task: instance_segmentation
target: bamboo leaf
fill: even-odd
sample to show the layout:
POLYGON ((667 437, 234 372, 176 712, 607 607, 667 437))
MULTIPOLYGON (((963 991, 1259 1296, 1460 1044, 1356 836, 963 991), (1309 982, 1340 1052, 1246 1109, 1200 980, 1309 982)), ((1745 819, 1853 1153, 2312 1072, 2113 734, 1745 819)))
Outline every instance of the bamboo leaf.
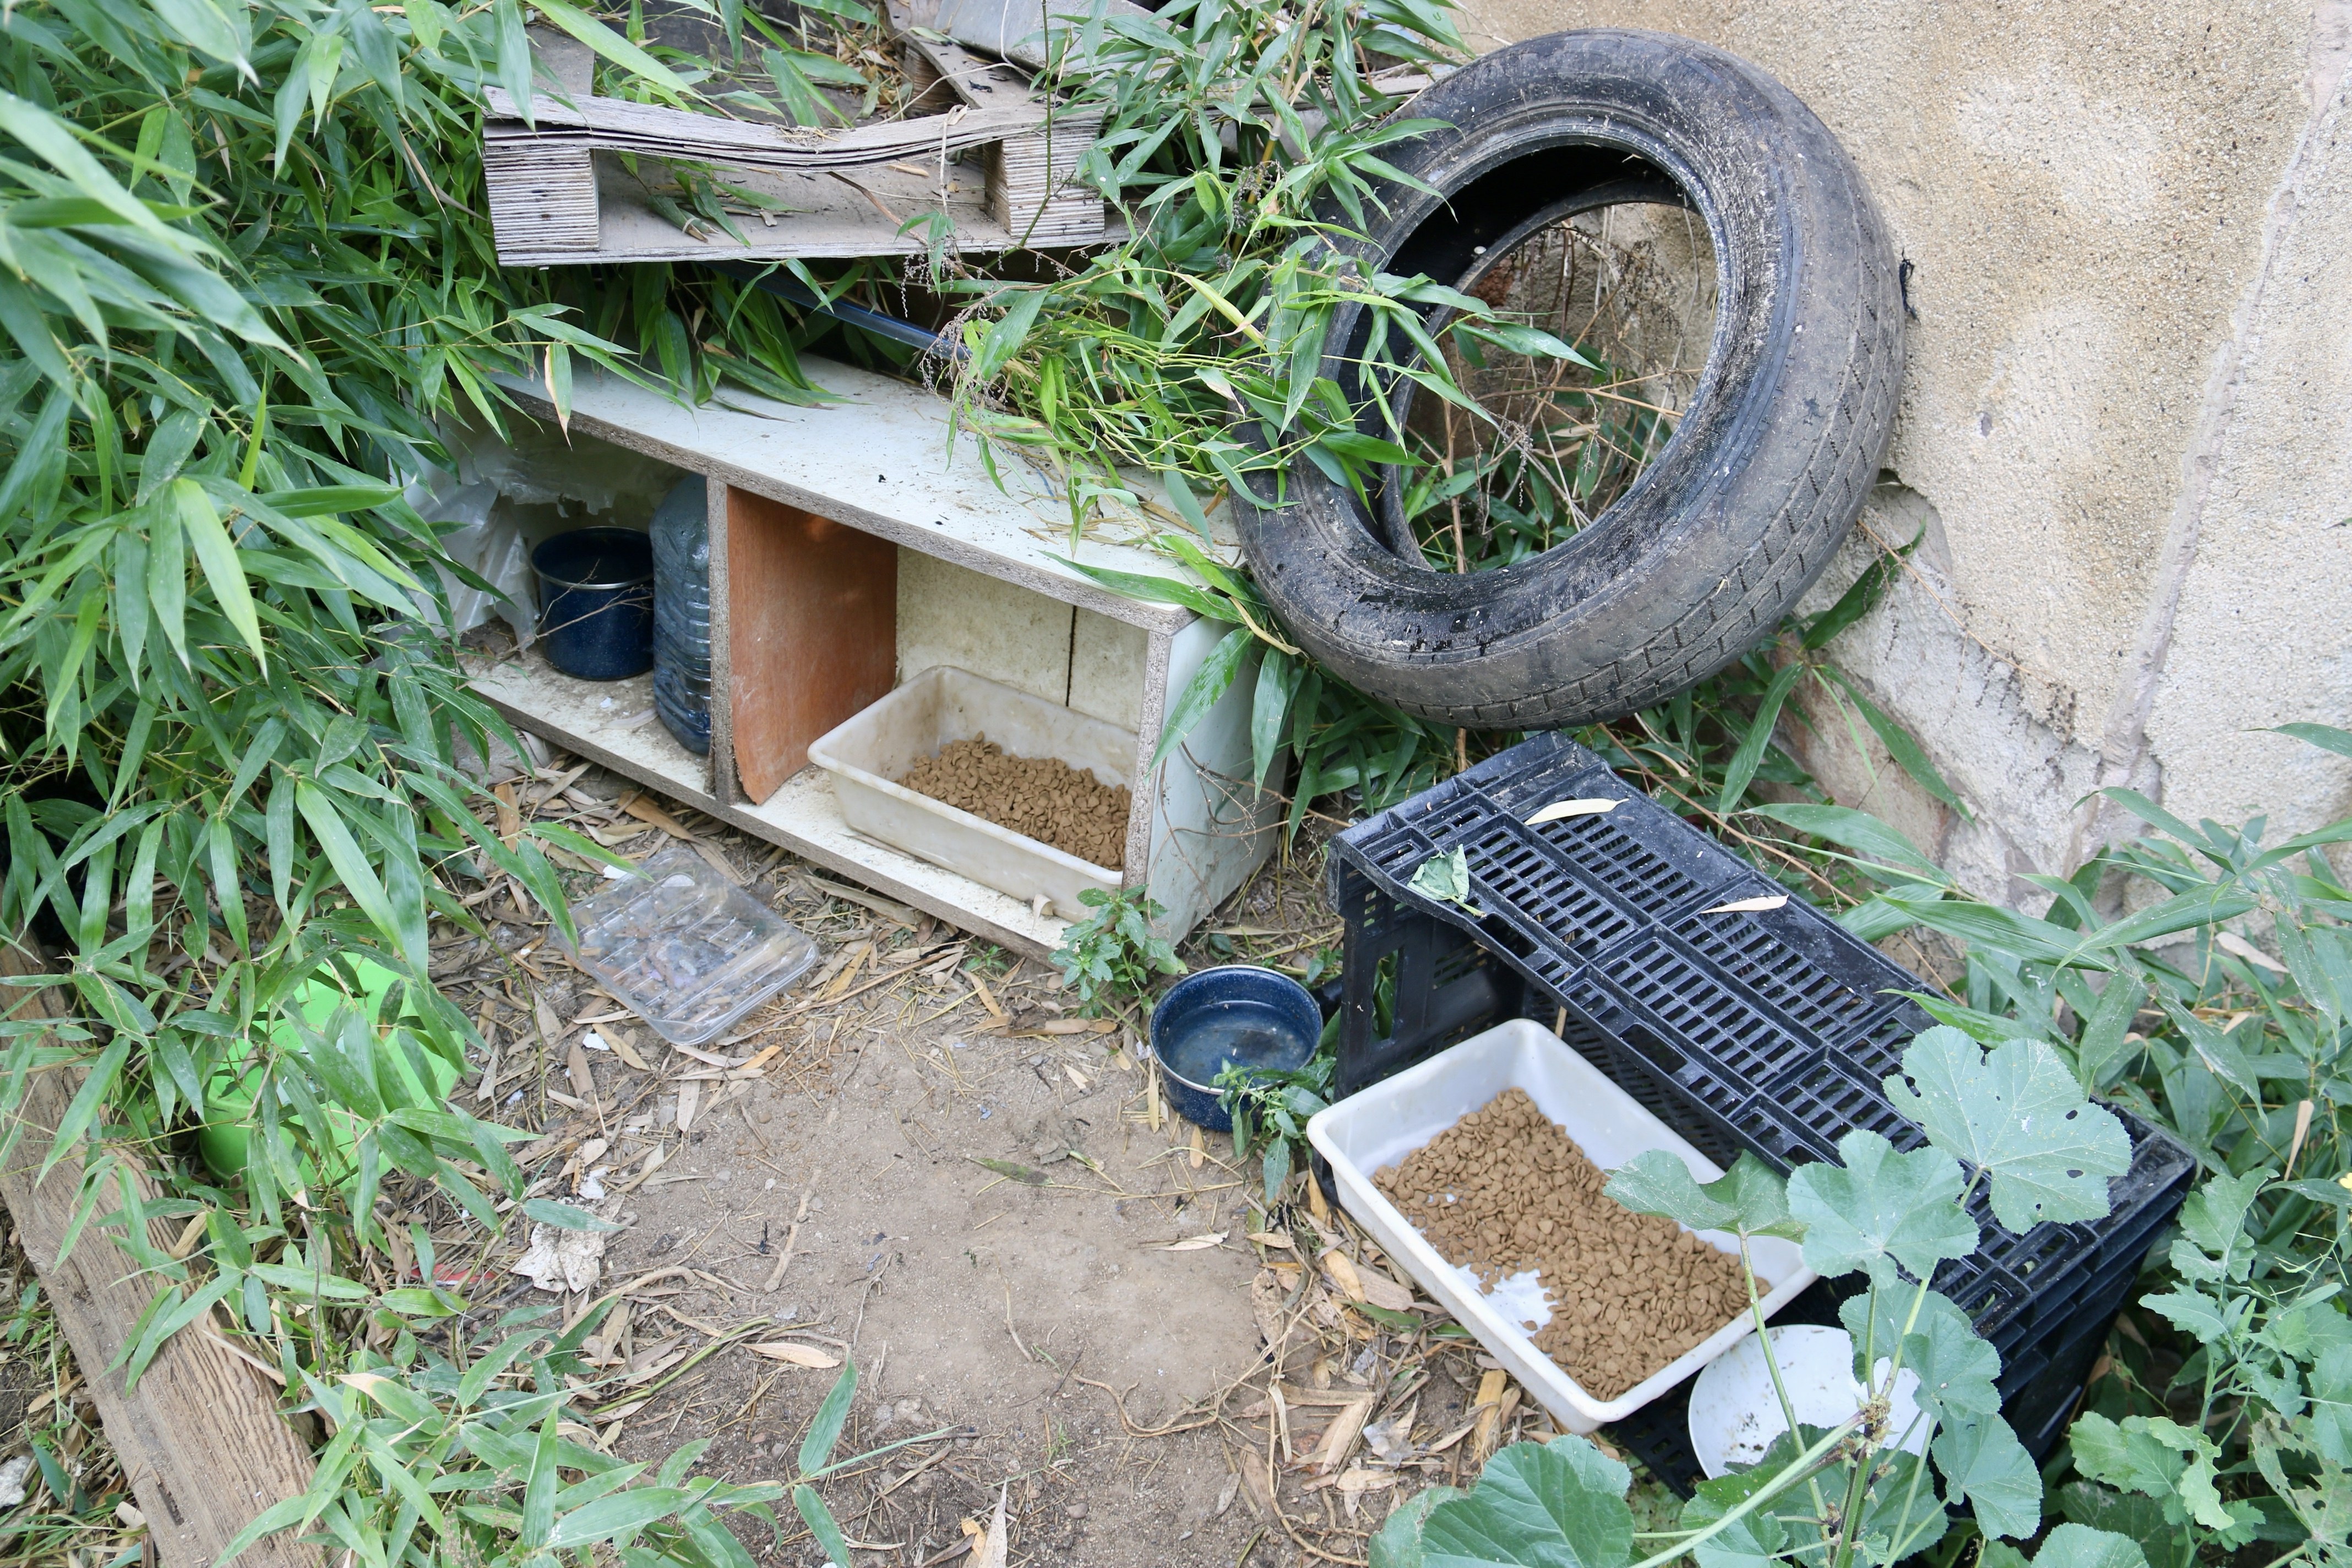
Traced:
POLYGON ((854 1363, 847 1363, 819 1408, 798 1450, 797 1464, 803 1477, 814 1477, 827 1468, 832 1451, 846 1421, 856 1386, 856 1370, 854 1363))
POLYGON ((1968 807, 1933 763, 1916 739, 1860 690, 1853 679, 1833 666, 1822 666, 1823 670, 1851 701, 1901 769, 1935 798, 1966 821, 1973 821, 1968 807))
POLYGON ((50 1147, 37 1175, 43 1180, 64 1156, 78 1152, 79 1143, 99 1113, 130 1055, 131 1039, 125 1034, 105 1047, 74 1095, 51 1138, 50 1147))
POLYGON ((1728 766, 1714 809, 1725 816, 1737 809, 1764 756, 1783 704, 1797 683, 1811 667, 1801 663, 1790 663, 1776 672, 1759 702, 1757 711, 1728 766))
POLYGON ((1167 755, 1181 742, 1232 687, 1257 643, 1246 628, 1237 626, 1225 633, 1188 681, 1171 708, 1150 766, 1155 773, 1167 755))
POLYGON ((698 1495, 685 1488, 646 1487, 624 1490, 593 1500, 566 1513, 550 1531, 546 1544, 551 1548, 575 1547, 623 1536, 675 1513, 698 1495))
POLYGON ((191 542, 218 605, 266 670, 267 650, 242 564, 211 499, 202 485, 190 479, 172 479, 162 502, 173 512, 191 542))
POLYGON ((533 6, 547 19, 609 61, 642 79, 675 101, 696 96, 688 84, 650 55, 621 35, 562 0, 532 0, 533 6))
POLYGON ((544 1418, 532 1450, 530 1468, 526 1478, 520 1532, 523 1546, 533 1548, 546 1547, 552 1533, 558 1485, 559 1408, 550 1408, 544 1418))
POLYGON ((837 1522, 814 1489, 804 1484, 796 1484, 792 1490, 794 1505, 829 1563, 845 1563, 851 1561, 851 1552, 837 1522))
POLYGON ((1268 648, 1262 656, 1253 698, 1251 725, 1253 783, 1263 788, 1281 750, 1285 722, 1306 668, 1302 660, 1279 649, 1268 648))
MULTIPOLYGON (((296 805, 349 895, 388 942, 396 947, 402 945, 404 933, 381 881, 340 815, 331 796, 307 782, 298 781, 295 787, 296 805)), ((422 970, 427 956, 422 951, 406 955, 422 970)))

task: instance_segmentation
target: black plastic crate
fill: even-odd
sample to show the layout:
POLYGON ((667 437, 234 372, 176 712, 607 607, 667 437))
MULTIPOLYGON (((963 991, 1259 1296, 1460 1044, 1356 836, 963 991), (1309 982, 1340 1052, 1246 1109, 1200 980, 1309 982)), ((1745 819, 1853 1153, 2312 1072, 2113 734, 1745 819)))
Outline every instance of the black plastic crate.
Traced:
MULTIPOLYGON (((1924 984, 1800 899, 1776 910, 1710 916, 1712 907, 1780 890, 1744 862, 1618 779, 1596 755, 1561 736, 1538 736, 1338 837, 1328 868, 1333 897, 1346 924, 1337 1089, 1349 1094, 1496 1023, 1525 1015, 1543 1021, 1685 1139, 1721 1164, 1748 1149, 1779 1169, 1833 1156, 1836 1138, 1864 1126, 1907 1150, 1925 1141, 1883 1091, 1906 1044, 1934 1020, 1902 994, 1924 984), (1424 859, 1457 847, 1465 849, 1481 916, 1413 893, 1408 882, 1424 859), (1614 797, 1615 810, 1530 826, 1524 819, 1552 801, 1614 797)), ((1984 1238, 1975 1257, 1945 1264, 1935 1279, 2002 1354, 2005 1410, 2037 1457, 2053 1441, 2142 1261, 2178 1210, 2194 1172, 2194 1158, 2171 1136, 2117 1107, 2134 1144, 2133 1166, 2110 1183, 2111 1214, 2096 1223, 2040 1226, 2021 1237, 1998 1227, 1982 1192, 1969 1205, 1984 1238)), ((1665 1479, 1686 1485, 1689 1465, 1680 1390, 1620 1431, 1665 1479)))

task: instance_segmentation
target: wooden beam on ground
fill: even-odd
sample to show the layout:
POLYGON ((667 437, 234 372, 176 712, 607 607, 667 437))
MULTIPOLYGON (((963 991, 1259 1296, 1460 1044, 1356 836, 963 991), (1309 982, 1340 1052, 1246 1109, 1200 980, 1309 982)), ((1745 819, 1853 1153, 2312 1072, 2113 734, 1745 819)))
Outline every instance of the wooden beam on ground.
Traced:
MULTIPOLYGON (((61 1264, 58 1253, 74 1212, 84 1169, 79 1154, 68 1154, 42 1182, 34 1180, 52 1147, 54 1132, 84 1076, 76 1067, 31 1073, 22 1108, 23 1133, 0 1173, 0 1196, 49 1298, 165 1568, 211 1568, 236 1535, 261 1510, 308 1489, 313 1476, 312 1457, 278 1413, 277 1395, 218 1339, 192 1329, 175 1335, 159 1351, 134 1389, 126 1389, 121 1370, 109 1371, 129 1341, 156 1287, 110 1236, 87 1226, 61 1264)), ((318 1568, 321 1554, 283 1532, 244 1552, 236 1568, 318 1568)), ((52 990, 12 991, 0 1003, 11 1019, 61 1016, 52 990)), ((47 967, 20 948, 0 942, 0 976, 33 975, 47 967)), ((136 1177, 144 1196, 158 1190, 142 1170, 136 1177)))

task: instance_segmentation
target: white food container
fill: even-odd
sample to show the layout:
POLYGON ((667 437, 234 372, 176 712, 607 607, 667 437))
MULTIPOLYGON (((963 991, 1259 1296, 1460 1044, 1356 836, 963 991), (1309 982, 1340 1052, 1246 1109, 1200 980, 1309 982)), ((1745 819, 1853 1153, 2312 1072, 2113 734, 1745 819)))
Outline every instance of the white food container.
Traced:
POLYGON ((929 668, 809 745, 809 760, 830 773, 845 819, 852 829, 1030 903, 1043 894, 1064 919, 1077 920, 1090 913, 1076 896, 1089 887, 1115 894, 1121 885, 1121 872, 1097 866, 893 782, 919 762, 958 740, 984 737, 1013 756, 1054 758, 1093 775, 1097 783, 1129 787, 1138 742, 1133 731, 952 667, 929 668))
MULTIPOLYGON (((1702 1342, 1615 1399, 1601 1401, 1584 1390, 1481 1293, 1464 1270, 1455 1270, 1371 1182, 1372 1172, 1399 1162, 1512 1087, 1518 1088, 1601 1168, 1612 1171, 1648 1149, 1670 1150, 1704 1184, 1724 1173, 1570 1047, 1532 1021, 1516 1020, 1480 1034, 1322 1110, 1308 1121, 1308 1139, 1333 1168, 1345 1208, 1536 1397, 1562 1429, 1583 1434, 1631 1415, 1721 1355, 1754 1329, 1753 1316, 1743 1310, 1702 1342)), ((1749 1244, 1769 1316, 1815 1281, 1795 1242, 1759 1237, 1749 1244)), ((1738 1239, 1730 1234, 1702 1230, 1699 1238, 1736 1257, 1738 1239)))

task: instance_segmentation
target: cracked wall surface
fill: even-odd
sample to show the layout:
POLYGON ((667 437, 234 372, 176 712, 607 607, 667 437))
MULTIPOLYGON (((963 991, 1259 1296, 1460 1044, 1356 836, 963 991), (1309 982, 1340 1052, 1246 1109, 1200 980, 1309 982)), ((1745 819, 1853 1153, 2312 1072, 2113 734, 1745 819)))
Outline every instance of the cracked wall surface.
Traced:
POLYGON ((2101 784, 2131 784, 2189 819, 2270 814, 2274 835, 2352 816, 2352 763, 2260 730, 2298 719, 2352 725, 2352 0, 2032 4, 2010 0, 1470 0, 1466 29, 1479 48, 1573 26, 1635 26, 1697 37, 1755 60, 1802 97, 1853 153, 1910 263, 1908 367, 1887 478, 1815 602, 1859 571, 1872 542, 1928 535, 1896 590, 1833 648, 1834 658, 1919 739, 1971 811, 1962 821, 1908 783, 1868 734, 1814 704, 1791 737, 1840 798, 1880 810, 1931 846, 1971 889, 2006 900, 2041 899, 2021 873, 2069 870, 2118 825, 2077 804, 2101 784))

